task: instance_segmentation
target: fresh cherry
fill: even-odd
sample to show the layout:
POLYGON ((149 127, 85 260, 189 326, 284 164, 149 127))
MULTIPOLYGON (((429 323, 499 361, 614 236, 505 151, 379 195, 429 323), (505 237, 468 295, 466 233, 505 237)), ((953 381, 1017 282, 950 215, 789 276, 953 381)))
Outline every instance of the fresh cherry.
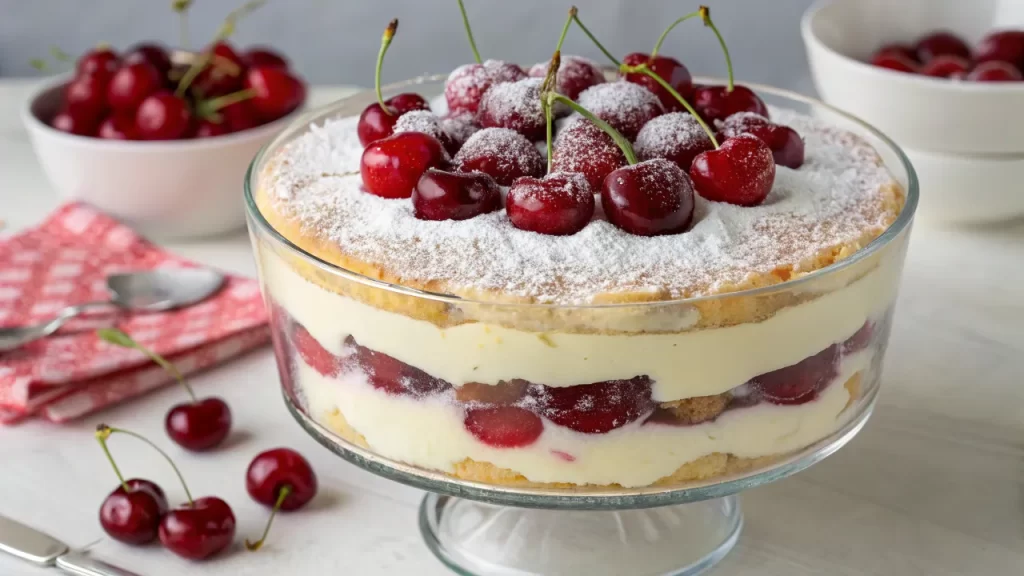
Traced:
POLYGON ((583 175, 576 173, 553 172, 541 178, 524 177, 516 180, 508 191, 506 202, 506 211, 513 226, 519 229, 549 235, 570 235, 580 231, 591 221, 595 208, 594 193, 583 175))
POLYGON ((606 176, 611 172, 627 164, 624 154, 609 135, 591 122, 582 118, 573 121, 565 128, 559 131, 554 142, 554 151, 552 157, 552 172, 581 173, 586 179, 592 191, 600 190, 606 176))
POLYGON ((984 38, 978 46, 974 58, 975 62, 979 63, 991 61, 999 61, 1009 63, 1019 67, 1024 66, 1024 30, 1004 30, 991 33, 984 38))
POLYGON ((545 117, 541 106, 540 89, 542 78, 527 78, 522 80, 497 84, 484 93, 480 101, 477 118, 482 127, 506 128, 516 131, 532 141, 543 139, 545 134, 545 117))
POLYGON ((415 110, 402 114, 393 127, 393 133, 408 132, 420 132, 428 134, 438 139, 449 154, 454 154, 459 150, 455 140, 442 128, 441 119, 428 110, 415 110))
POLYGON ((128 63, 143 62, 147 62, 155 68, 162 79, 166 79, 172 66, 168 53, 162 46, 151 43, 140 43, 127 50, 123 58, 123 62, 128 63))
POLYGON ((120 62, 116 53, 112 50, 105 47, 91 50, 83 54, 79 59, 76 65, 76 76, 98 76, 105 80, 109 80, 109 78, 119 66, 120 62))
POLYGON ((247 99, 229 104, 218 110, 223 119, 222 124, 226 125, 229 132, 238 132, 258 126, 260 122, 256 112, 247 99))
POLYGON ((230 44, 220 40, 208 49, 211 51, 211 59, 196 77, 191 86, 192 91, 204 98, 208 98, 227 94, 239 90, 242 86, 243 79, 242 74, 245 69, 245 65, 242 59, 230 44))
POLYGON ((124 62, 113 75, 107 88, 107 102, 110 107, 118 111, 127 112, 137 109, 143 100, 160 90, 164 87, 164 82, 158 70, 147 61, 124 62))
POLYGON ((191 451, 204 451, 219 445, 229 434, 232 421, 231 411, 226 402, 217 396, 172 406, 165 419, 165 429, 174 442, 191 451))
POLYGON ((755 377, 750 383, 767 400, 775 404, 801 404, 814 399, 819 391, 825 387, 837 374, 837 367, 840 355, 840 345, 833 344, 821 352, 796 364, 755 377))
POLYGON ((66 109, 57 113, 51 121, 50 125, 56 130, 81 136, 93 136, 96 132, 96 118, 92 115, 81 112, 76 112, 66 109))
MULTIPOLYGON (((560 64, 556 77, 556 91, 575 101, 582 91, 592 86, 606 81, 604 74, 596 63, 584 57, 571 55, 563 55, 560 60, 560 64)), ((529 71, 529 76, 543 79, 546 75, 551 61, 534 64, 529 71)))
POLYGON ((500 209, 501 205, 501 192, 498 185, 491 176, 481 172, 457 173, 430 168, 424 172, 412 193, 412 201, 415 217, 422 220, 463 220, 500 209))
POLYGON ((893 56, 909 60, 912 63, 917 64, 917 55, 914 47, 903 44, 889 44, 882 47, 875 52, 873 59, 876 59, 887 56, 893 56))
POLYGON ((246 540, 246 547, 251 550, 258 550, 265 541, 277 510, 292 511, 304 506, 316 495, 318 485, 316 476, 307 460, 300 453, 288 448, 276 448, 258 454, 251 462, 246 473, 246 487, 249 494, 255 501, 273 508, 261 538, 254 543, 246 540))
POLYGON ((365 147, 371 143, 391 135, 397 122, 401 116, 408 112, 416 110, 429 110, 429 105, 423 97, 414 93, 403 93, 386 100, 387 111, 378 103, 371 104, 364 109, 359 118, 357 126, 357 134, 361 144, 365 147))
POLYGON ((695 89, 693 106, 705 121, 712 122, 725 119, 733 114, 741 112, 750 112, 769 117, 768 107, 751 89, 736 84, 731 92, 726 86, 705 86, 695 89))
POLYGON ((694 207, 693 185, 684 171, 672 161, 656 158, 618 169, 608 174, 604 181, 601 196, 603 210, 609 221, 622 230, 637 235, 650 236, 679 233, 687 229, 692 219, 694 207))
POLYGON ((642 127, 654 118, 664 113, 664 109, 657 96, 641 85, 625 81, 597 84, 579 95, 578 104, 606 122, 630 141, 634 140, 642 127))
POLYGON ((750 134, 742 134, 736 137, 727 139, 718 149, 702 153, 696 157, 690 169, 690 175, 695 189, 704 199, 744 206, 754 206, 762 203, 772 189, 776 172, 774 158, 771 150, 767 144, 759 138, 750 134))
POLYGON ((761 116, 751 113, 740 113, 731 116, 721 123, 718 138, 722 141, 747 133, 755 135, 766 143, 772 151, 775 163, 797 170, 804 163, 805 149, 803 140, 797 132, 790 127, 776 124, 761 116))
POLYGON ((64 89, 64 106, 68 111, 87 116, 101 116, 107 107, 107 95, 108 81, 99 75, 80 75, 67 84, 64 89))
POLYGON ((446 115, 440 119, 441 127, 448 136, 456 153, 460 150, 470 137, 482 128, 476 123, 474 115, 464 112, 446 115))
POLYGON ((225 121, 217 122, 208 119, 200 120, 195 130, 194 137, 199 138, 208 138, 220 136, 230 133, 230 129, 225 121))
MULTIPOLYGON (((623 64, 630 66, 646 64, 648 68, 664 80, 684 98, 690 98, 693 92, 692 78, 687 68, 680 62, 674 58, 658 55, 652 59, 648 53, 631 53, 623 58, 623 64)), ((627 81, 641 85, 657 96, 667 112, 685 111, 683 105, 667 90, 659 83, 649 75, 638 72, 630 72, 621 76, 627 81)))
POLYGON ((289 67, 287 59, 274 50, 264 47, 250 47, 242 56, 242 61, 246 67, 255 67, 259 66, 276 67, 286 69, 289 67))
POLYGON ((139 138, 143 140, 173 140, 181 138, 188 133, 192 119, 188 106, 184 100, 169 92, 158 92, 145 98, 139 105, 135 115, 135 129, 139 138))
POLYGON ((447 163, 447 155, 442 144, 432 136, 417 132, 403 132, 374 142, 364 149, 360 163, 360 172, 365 189, 371 193, 386 198, 409 198, 419 179, 428 168, 439 168, 447 163))
POLYGON ((185 505, 168 511, 164 516, 159 526, 159 538, 164 547, 181 557, 194 560, 203 560, 228 547, 234 539, 236 521, 232 509, 224 500, 216 497, 203 497, 197 499, 190 505, 185 505))
POLYGON ((927 76, 942 78, 963 78, 968 72, 970 68, 970 61, 958 56, 942 54, 935 57, 930 60, 920 69, 920 73, 927 76))
POLYGON ((653 119, 642 128, 636 138, 635 150, 639 159, 648 160, 655 158, 663 158, 671 161, 687 172, 697 154, 715 149, 714 145, 708 135, 692 115, 685 112, 671 112, 653 119))
POLYGON ((652 400, 652 381, 644 376, 625 380, 617 380, 565 387, 544 387, 540 392, 535 384, 528 393, 536 393, 542 415, 557 424, 579 432, 591 434, 602 434, 637 420, 652 411, 655 406, 652 400))
POLYGON ((1024 80, 1024 77, 1019 69, 1013 65, 1002 61, 994 60, 979 63, 965 78, 970 81, 981 82, 1014 82, 1024 80))
POLYGON ((919 69, 918 64, 911 59, 899 53, 878 54, 871 60, 871 64, 878 67, 905 73, 917 73, 919 69))
POLYGON ((130 115, 113 114, 106 117, 101 123, 97 131, 97 135, 100 139, 117 140, 132 140, 136 139, 134 118, 130 115))
POLYGON ((475 437, 482 442, 490 446, 500 448, 515 448, 527 446, 535 442, 543 432, 543 422, 537 415, 524 408, 513 406, 498 406, 500 407, 472 408, 467 410, 464 422, 466 429, 475 437))
POLYGON ((925 36, 918 40, 914 47, 918 61, 927 64, 937 57, 942 56, 953 56, 967 60, 971 59, 970 49, 964 41, 949 31, 940 31, 925 36))
POLYGON ((444 91, 450 112, 468 112, 476 115, 483 95, 494 85, 502 83, 519 81, 527 77, 526 73, 517 64, 496 60, 488 60, 482 63, 467 64, 454 69, 449 76, 446 82, 444 91))
POLYGON ((158 536, 158 529, 162 516, 167 512, 168 506, 163 490, 153 482, 142 479, 129 479, 119 486, 104 499, 99 512, 100 523, 106 533, 116 540, 133 545, 140 545, 154 541, 158 536))
POLYGON ((506 128, 485 128, 473 134, 465 143, 455 156, 453 161, 458 170, 464 172, 482 172, 491 176, 500 186, 510 186, 516 179, 526 176, 538 177, 544 173, 545 166, 544 161, 536 147, 520 133, 506 128))
POLYGON ((246 71, 244 82, 245 88, 252 90, 254 94, 250 101, 254 109, 264 121, 270 121, 285 116, 298 108, 304 102, 306 95, 306 89, 303 82, 286 70, 274 67, 264 67, 252 67, 246 71))

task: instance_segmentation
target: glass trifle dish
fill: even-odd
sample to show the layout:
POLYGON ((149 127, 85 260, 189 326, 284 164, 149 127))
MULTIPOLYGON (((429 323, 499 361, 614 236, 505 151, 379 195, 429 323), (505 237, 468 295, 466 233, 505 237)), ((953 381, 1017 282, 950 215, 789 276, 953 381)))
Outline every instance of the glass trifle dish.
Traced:
POLYGON ((579 546, 558 535, 585 530, 591 574, 697 573, 725 553, 739 531, 739 512, 731 493, 799 471, 834 451, 856 433, 873 407, 917 193, 913 171, 896 145, 864 123, 811 99, 767 87, 745 86, 764 110, 705 117, 710 136, 690 113, 669 107, 645 84, 598 74, 572 97, 552 97, 556 77, 494 79, 499 62, 446 76, 426 77, 348 98, 302 118, 256 157, 246 182, 248 216, 286 400, 304 427, 338 454, 381 475, 430 490, 420 521, 428 541, 445 563, 468 574, 561 574, 580 569, 579 546), (655 507, 661 517, 670 509, 679 522, 646 522, 643 546, 624 544, 621 511, 655 507), (547 550, 554 538, 563 557, 508 554, 510 533, 547 550), (466 73, 492 79, 473 110, 466 110, 466 73), (413 99, 422 101, 381 121, 366 112, 413 99), (549 145, 545 145, 547 113, 553 118, 549 145), (589 510, 550 513, 522 508, 589 510))

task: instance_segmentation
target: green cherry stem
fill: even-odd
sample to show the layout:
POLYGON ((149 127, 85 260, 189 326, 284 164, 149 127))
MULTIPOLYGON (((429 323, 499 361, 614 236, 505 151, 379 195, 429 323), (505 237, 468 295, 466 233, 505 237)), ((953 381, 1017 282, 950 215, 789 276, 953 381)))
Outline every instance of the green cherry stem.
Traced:
POLYGON ((250 551, 256 551, 260 549, 268 536, 271 526, 275 518, 277 513, 283 504, 284 500, 290 495, 293 489, 291 485, 284 485, 279 491, 277 499, 266 524, 260 539, 255 542, 250 542, 247 538, 245 541, 246 548, 250 551))
POLYGON ((556 52, 560 52, 568 31, 573 21, 577 16, 578 11, 577 7, 573 6, 568 10, 568 17, 561 32, 556 48, 556 52))
POLYGON ((719 148, 719 144, 713 132, 705 121, 689 103, 667 82, 663 78, 648 67, 645 62, 635 66, 623 66, 619 69, 625 72, 638 72, 649 76, 665 89, 692 115, 709 137, 715 148, 719 148))
POLYGON ((179 479, 187 498, 190 507, 194 506, 194 501, 182 474, 169 456, 160 448, 152 442, 143 436, 131 431, 123 429, 110 427, 105 424, 98 424, 95 435, 106 451, 105 441, 114 433, 119 433, 131 436, 147 444, 161 455, 170 465, 179 479))
POLYGON ((464 26, 476 63, 482 63, 481 57, 477 48, 468 17, 464 5, 463 0, 458 0, 458 4, 463 21, 464 26))
MULTIPOLYGON (((553 54, 544 80, 541 87, 541 104, 545 115, 546 131, 547 173, 551 172, 553 161, 553 140, 552 135, 553 133, 552 102, 548 95, 554 93, 557 85, 557 75, 560 65, 560 51, 556 50, 553 54)), ((563 39, 568 26, 568 22, 566 26, 563 30, 563 39)), ((561 45, 561 39, 558 44, 561 45)))
POLYGON ((384 102, 381 90, 381 72, 385 55, 389 47, 398 28, 398 19, 396 18, 389 22, 382 36, 381 44, 376 63, 375 72, 375 90, 378 102, 385 114, 389 116, 393 115, 393 113, 384 102))
POLYGON ((188 11, 194 0, 172 0, 172 10, 176 12, 179 16, 179 37, 181 44, 181 48, 187 50, 190 44, 188 28, 188 11))
POLYGON ((209 47, 195 57, 187 70, 180 80, 174 94, 180 98, 184 96, 188 88, 203 70, 214 61, 213 49, 216 43, 230 37, 235 31, 238 20, 244 17, 263 6, 267 0, 251 0, 228 14, 215 35, 213 41, 209 47))
POLYGON ((620 133, 611 126, 572 100, 560 94, 549 92, 546 97, 549 106, 557 101, 563 103, 606 132, 623 152, 628 164, 633 165, 638 162, 636 155, 629 141, 620 133))
POLYGON ((155 363, 162 367, 184 387, 189 395, 193 403, 198 401, 191 387, 186 381, 183 376, 173 364, 161 356, 138 343, 126 333, 116 328, 103 328, 96 331, 97 336, 101 339, 109 343, 126 348, 138 350, 147 356, 155 363))
POLYGON ((223 119, 219 113, 219 111, 227 106, 253 98, 256 94, 253 89, 245 89, 205 101, 200 101, 196 103, 196 116, 218 123, 223 119))
POLYGON ((620 67, 621 65, 620 61, 613 56, 597 39, 589 29, 582 23, 577 14, 573 14, 572 18, 581 29, 601 51, 616 67, 620 67))
POLYGON ((113 469, 123 489, 126 493, 131 492, 107 445, 106 441, 109 436, 109 428, 102 425, 96 429, 95 436, 113 469))
POLYGON ((703 15, 699 10, 698 11, 688 14, 676 20, 665 29, 659 37, 653 49, 650 54, 650 58, 653 60, 657 55, 667 35, 678 25, 692 18, 703 15))
POLYGON ((706 6, 700 6, 698 13, 699 13, 705 26, 711 28, 718 40, 723 51, 726 61, 728 76, 728 80, 727 91, 731 93, 734 89, 734 75, 733 66, 730 53, 722 35, 712 21, 710 15, 710 9, 706 6))

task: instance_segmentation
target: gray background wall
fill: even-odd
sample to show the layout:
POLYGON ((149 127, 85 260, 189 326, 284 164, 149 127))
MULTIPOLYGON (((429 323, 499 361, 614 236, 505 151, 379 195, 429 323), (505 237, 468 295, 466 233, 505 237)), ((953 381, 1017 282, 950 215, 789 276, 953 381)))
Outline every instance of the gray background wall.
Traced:
MULTIPOLYGON (((240 24, 234 41, 239 44, 269 43, 290 56, 295 68, 312 83, 372 84, 374 62, 382 29, 390 17, 399 17, 402 24, 385 66, 385 81, 399 80, 424 72, 445 72, 471 59, 455 0, 270 0, 267 5, 240 24)), ((169 10, 170 0, 0 0, 0 76, 27 76, 39 74, 27 64, 32 57, 45 56, 52 45, 76 55, 101 40, 121 49, 140 39, 155 39, 172 44, 177 38, 177 17, 169 10)), ((813 0, 709 0, 713 16, 731 47, 739 78, 807 91, 811 90, 799 30, 799 17, 813 0)), ((482 55, 528 63, 544 59, 551 53, 572 0, 465 0, 482 55)), ((620 56, 631 51, 649 51, 661 30, 673 19, 697 8, 700 0, 576 0, 582 19, 612 52, 620 56)), ((695 20, 678 27, 662 50, 681 59, 694 74, 724 75, 724 60, 713 36, 695 20)), ((196 0, 189 20, 193 42, 211 37, 225 15, 243 0, 196 0)), ((600 59, 600 54, 578 30, 572 32, 563 51, 600 59)))

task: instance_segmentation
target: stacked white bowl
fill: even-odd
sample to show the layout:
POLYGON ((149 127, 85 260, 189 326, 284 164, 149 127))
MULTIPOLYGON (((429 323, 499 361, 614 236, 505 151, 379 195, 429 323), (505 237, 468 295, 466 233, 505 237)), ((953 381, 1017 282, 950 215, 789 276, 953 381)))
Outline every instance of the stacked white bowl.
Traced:
POLYGON ((978 83, 934 78, 882 69, 866 63, 876 49, 891 43, 911 43, 931 32, 950 29, 973 45, 993 29, 1024 28, 1024 0, 821 0, 809 9, 802 22, 802 33, 817 91, 826 102, 856 115, 873 124, 901 145, 917 170, 921 184, 920 217, 943 222, 972 223, 1008 220, 1024 216, 1024 82, 978 83))

